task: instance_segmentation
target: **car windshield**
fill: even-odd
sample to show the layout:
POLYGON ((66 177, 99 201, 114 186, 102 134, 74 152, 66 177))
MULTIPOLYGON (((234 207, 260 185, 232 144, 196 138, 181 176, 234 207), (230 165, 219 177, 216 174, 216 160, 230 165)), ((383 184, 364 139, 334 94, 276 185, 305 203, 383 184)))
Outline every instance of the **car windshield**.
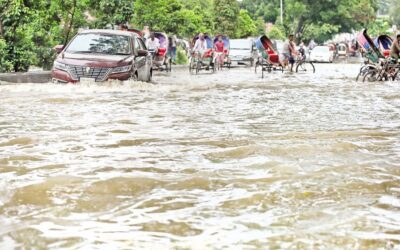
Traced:
POLYGON ((122 55, 127 55, 131 54, 130 40, 128 36, 121 35, 99 34, 80 34, 75 38, 67 48, 66 52, 73 53, 95 53, 99 54, 122 55))
POLYGON ((231 40, 230 43, 230 47, 232 51, 232 49, 235 50, 249 50, 251 49, 250 42, 247 40, 231 40))
POLYGON ((318 52, 327 52, 325 53, 329 52, 329 47, 315 47, 313 51, 318 52))

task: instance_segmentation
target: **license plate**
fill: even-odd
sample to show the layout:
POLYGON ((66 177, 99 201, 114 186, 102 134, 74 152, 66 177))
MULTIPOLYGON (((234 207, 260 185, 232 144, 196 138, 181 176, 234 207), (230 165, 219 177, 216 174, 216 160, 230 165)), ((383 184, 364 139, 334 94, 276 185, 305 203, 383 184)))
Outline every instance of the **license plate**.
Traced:
POLYGON ((87 78, 81 77, 80 80, 82 82, 94 82, 95 80, 95 78, 87 78))

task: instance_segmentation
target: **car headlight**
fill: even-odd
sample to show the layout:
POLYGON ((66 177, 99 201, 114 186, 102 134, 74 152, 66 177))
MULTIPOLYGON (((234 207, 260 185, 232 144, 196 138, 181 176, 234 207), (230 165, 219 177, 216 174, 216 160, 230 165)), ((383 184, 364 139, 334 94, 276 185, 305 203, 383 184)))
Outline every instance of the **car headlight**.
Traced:
POLYGON ((67 65, 59 62, 55 61, 53 65, 53 68, 56 69, 60 70, 67 71, 67 65))
POLYGON ((121 73, 130 71, 132 67, 132 65, 126 65, 128 66, 117 67, 113 68, 112 72, 110 73, 121 73))

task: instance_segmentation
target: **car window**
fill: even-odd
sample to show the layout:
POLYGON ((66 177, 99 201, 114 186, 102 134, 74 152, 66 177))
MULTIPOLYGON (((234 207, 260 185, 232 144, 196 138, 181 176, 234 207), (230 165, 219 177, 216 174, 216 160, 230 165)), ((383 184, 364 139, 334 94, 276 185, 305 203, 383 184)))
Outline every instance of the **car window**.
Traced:
POLYGON ((139 38, 137 39, 139 43, 140 49, 144 50, 148 50, 147 49, 142 39, 139 38))
POLYGON ((140 49, 141 49, 140 46, 138 39, 139 40, 138 38, 133 39, 135 40, 134 48, 135 50, 136 51, 140 49))
POLYGON ((81 34, 75 37, 68 47, 66 52, 73 53, 96 53, 103 54, 122 55, 126 55, 131 53, 130 39, 129 36, 116 35, 104 34, 81 34))
POLYGON ((236 50, 251 50, 252 46, 250 42, 247 40, 231 40, 230 45, 231 49, 236 50))
POLYGON ((314 50, 314 51, 321 52, 329 52, 329 47, 316 47, 314 50))

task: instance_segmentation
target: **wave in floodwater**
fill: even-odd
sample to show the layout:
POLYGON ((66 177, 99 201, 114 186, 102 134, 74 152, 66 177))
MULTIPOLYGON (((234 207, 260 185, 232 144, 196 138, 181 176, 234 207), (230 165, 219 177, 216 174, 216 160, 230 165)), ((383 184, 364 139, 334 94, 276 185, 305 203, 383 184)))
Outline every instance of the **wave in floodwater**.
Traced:
POLYGON ((400 84, 395 82, 362 84, 354 81, 359 65, 318 65, 316 74, 270 73, 263 79, 250 68, 237 68, 212 74, 205 72, 195 76, 182 69, 169 73, 158 72, 151 83, 114 81, 102 83, 86 82, 75 85, 34 84, 0 84, 0 249, 212 249, 262 249, 266 248, 333 249, 400 249, 400 107, 400 84))

